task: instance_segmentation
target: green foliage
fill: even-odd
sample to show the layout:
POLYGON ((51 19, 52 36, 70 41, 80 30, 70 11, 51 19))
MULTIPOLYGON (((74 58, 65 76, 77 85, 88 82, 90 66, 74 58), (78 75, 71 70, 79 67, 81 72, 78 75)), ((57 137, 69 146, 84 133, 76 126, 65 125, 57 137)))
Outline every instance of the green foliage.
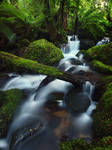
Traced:
POLYGON ((59 62, 59 59, 60 61, 63 57, 61 50, 51 43, 44 39, 40 39, 42 40, 38 40, 33 42, 29 45, 28 49, 25 53, 24 57, 28 59, 34 60, 38 61, 38 62, 43 64, 52 65, 59 62))
POLYGON ((85 32, 87 29, 88 34, 90 34, 95 38, 93 39, 98 39, 96 38, 101 37, 105 35, 106 33, 106 26, 108 25, 108 21, 106 17, 105 18, 105 13, 104 9, 103 9, 100 7, 96 7, 97 2, 89 0, 90 1, 86 0, 80 0, 75 2, 73 2, 75 3, 71 2, 69 14, 68 23, 68 28, 71 29, 71 28, 75 30, 78 30, 80 32, 81 29, 85 29, 85 32))

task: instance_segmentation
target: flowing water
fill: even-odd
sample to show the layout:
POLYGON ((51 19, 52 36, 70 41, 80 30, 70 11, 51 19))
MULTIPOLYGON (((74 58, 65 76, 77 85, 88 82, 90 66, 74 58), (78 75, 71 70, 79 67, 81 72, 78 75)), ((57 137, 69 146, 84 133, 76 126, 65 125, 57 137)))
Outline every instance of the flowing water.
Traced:
MULTIPOLYGON (((81 137, 87 140, 91 140, 92 136, 92 119, 91 115, 93 111, 96 107, 96 103, 92 99, 95 86, 88 81, 83 84, 80 90, 80 94, 86 94, 90 100, 89 105, 84 113, 84 111, 73 112, 69 110, 65 99, 70 90, 74 88, 74 92, 75 94, 75 89, 72 84, 61 80, 55 79, 49 82, 44 86, 37 91, 39 84, 43 82, 46 77, 45 75, 22 75, 11 73, 9 74, 10 80, 0 89, 4 91, 17 88, 17 89, 26 90, 28 95, 28 99, 21 105, 15 115, 12 123, 9 129, 6 139, 0 140, 0 150, 8 150, 13 137, 16 134, 18 138, 13 145, 14 150, 58 150, 58 145, 63 138, 69 139, 81 137), (35 133, 29 136, 27 133, 27 138, 23 138, 30 129, 39 129, 35 133)), ((68 36, 68 44, 63 46, 62 51, 65 59, 62 59, 57 67, 62 70, 71 72, 72 74, 78 73, 81 71, 87 72, 91 72, 90 68, 83 59, 83 55, 76 56, 79 51, 80 47, 80 42, 77 36, 74 36, 75 40, 71 40, 72 36, 68 36)), ((77 102, 81 105, 79 98, 77 102)), ((86 104, 86 99, 85 102, 86 104)))

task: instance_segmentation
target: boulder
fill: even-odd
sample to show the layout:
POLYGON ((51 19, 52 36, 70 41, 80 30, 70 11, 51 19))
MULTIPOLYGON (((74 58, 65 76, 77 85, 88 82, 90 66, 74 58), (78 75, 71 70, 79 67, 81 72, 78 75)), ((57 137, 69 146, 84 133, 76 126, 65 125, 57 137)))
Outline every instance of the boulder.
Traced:
POLYGON ((89 96, 85 93, 79 92, 81 91, 76 91, 75 89, 71 89, 66 96, 65 101, 66 104, 68 109, 71 110, 69 111, 73 113, 78 112, 85 112, 89 106, 90 104, 90 100, 89 96))
POLYGON ((95 46, 89 49, 85 52, 84 53, 85 55, 84 56, 89 60, 98 60, 102 62, 107 65, 111 65, 112 63, 112 42, 110 43, 105 45, 95 46))
POLYGON ((86 51, 83 50, 80 52, 84 53, 84 57, 89 60, 95 70, 102 73, 112 73, 112 41, 111 43, 104 45, 95 46, 91 48, 86 51))
POLYGON ((48 40, 42 39, 40 40, 38 40, 31 43, 30 44, 27 50, 25 50, 24 54, 24 58, 25 58, 38 61, 39 63, 49 65, 53 65, 59 62, 63 57, 62 51, 58 48, 52 43, 47 41, 48 40))

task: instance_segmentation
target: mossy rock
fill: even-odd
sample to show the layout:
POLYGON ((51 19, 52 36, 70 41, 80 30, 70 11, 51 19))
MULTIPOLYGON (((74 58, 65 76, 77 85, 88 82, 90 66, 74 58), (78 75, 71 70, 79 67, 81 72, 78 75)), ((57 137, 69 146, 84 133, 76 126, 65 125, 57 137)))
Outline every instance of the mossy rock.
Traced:
POLYGON ((104 136, 110 136, 108 135, 112 136, 112 110, 111 112, 112 108, 112 82, 108 84, 107 85, 105 91, 99 102, 98 107, 97 105, 96 113, 94 115, 94 124, 93 129, 96 137, 99 138, 100 138, 104 136))
POLYGON ((98 142, 94 143, 90 143, 90 144, 88 143, 84 140, 79 138, 79 139, 74 140, 61 143, 61 145, 59 150, 111 150, 112 148, 112 136, 109 136, 105 137, 99 140, 98 142))
POLYGON ((61 143, 60 149, 58 150, 88 150, 92 147, 91 146, 90 144, 86 144, 88 143, 82 139, 79 138, 79 139, 69 141, 61 143))
POLYGON ((12 119, 13 113, 17 105, 18 101, 22 99, 23 97, 23 92, 17 89, 13 89, 13 90, 4 91, 0 91, 0 137, 6 135, 6 133, 10 123, 11 123, 12 119))
POLYGON ((100 61, 97 60, 93 60, 91 63, 94 69, 99 72, 102 73, 103 73, 107 74, 112 73, 112 66, 108 65, 105 64, 100 61))
POLYGON ((103 79, 104 84, 106 85, 110 83, 111 81, 112 83, 112 75, 107 75, 109 76, 104 76, 103 79))
POLYGON ((112 42, 110 43, 105 45, 95 46, 89 49, 85 52, 84 53, 86 58, 90 60, 95 60, 93 59, 98 60, 102 62, 107 65, 111 65, 112 63, 112 42))
POLYGON ((53 65, 59 62, 63 57, 62 51, 58 48, 52 43, 51 43, 44 39, 40 39, 42 40, 38 40, 31 43, 30 44, 27 50, 26 52, 25 50, 24 56, 25 58, 38 61, 40 63, 48 65, 53 65))

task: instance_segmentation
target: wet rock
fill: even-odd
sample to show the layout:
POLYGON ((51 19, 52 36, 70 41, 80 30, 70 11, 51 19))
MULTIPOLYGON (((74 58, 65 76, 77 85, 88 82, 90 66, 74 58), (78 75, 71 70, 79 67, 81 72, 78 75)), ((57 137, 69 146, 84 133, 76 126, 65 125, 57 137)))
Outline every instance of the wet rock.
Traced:
POLYGON ((67 72, 71 72, 71 73, 75 71, 76 67, 75 66, 71 67, 71 68, 67 70, 67 72))
POLYGON ((81 70, 76 74, 83 75, 85 75, 85 71, 81 70))
POLYGON ((80 60, 73 58, 68 59, 69 62, 74 65, 82 65, 83 64, 80 60))
POLYGON ((66 64, 64 63, 62 64, 58 67, 58 68, 63 71, 66 69, 66 64))
POLYGON ((70 40, 71 41, 75 41, 75 35, 73 35, 70 40))
POLYGON ((89 106, 90 104, 90 99, 86 93, 83 93, 79 91, 77 92, 73 89, 71 90, 70 90, 66 96, 65 101, 66 104, 69 111, 74 113, 77 112, 85 112, 89 106))
MULTIPOLYGON (((41 134, 42 130, 43 132, 44 127, 42 122, 38 120, 39 121, 35 120, 33 122, 35 124, 30 124, 30 125, 18 130, 19 131, 16 131, 12 138, 10 145, 10 149, 15 149, 18 145, 19 144, 29 138, 33 137, 33 136, 41 134)), ((32 120, 30 121, 32 122, 32 120)))

